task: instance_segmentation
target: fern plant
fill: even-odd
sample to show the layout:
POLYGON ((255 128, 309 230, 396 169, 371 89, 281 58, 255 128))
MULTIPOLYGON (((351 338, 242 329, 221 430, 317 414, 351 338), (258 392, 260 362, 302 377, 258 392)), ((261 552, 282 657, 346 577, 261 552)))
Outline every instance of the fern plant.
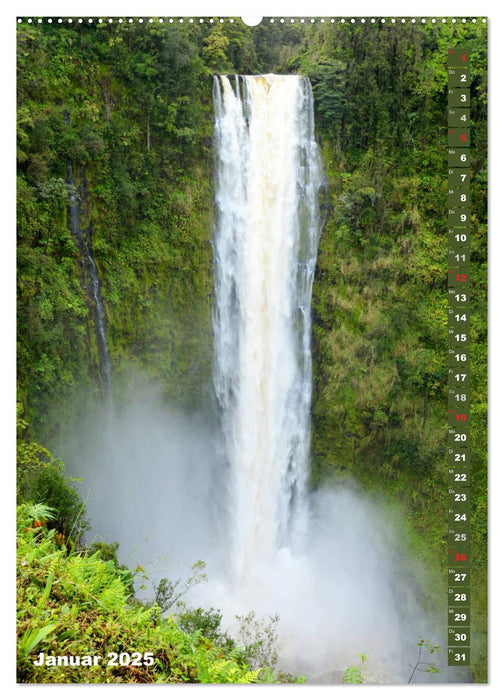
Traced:
POLYGON ((367 675, 365 671, 365 663, 367 659, 365 654, 362 653, 358 655, 361 659, 361 663, 360 666, 352 666, 346 669, 343 676, 343 683, 348 684, 363 684, 367 675))

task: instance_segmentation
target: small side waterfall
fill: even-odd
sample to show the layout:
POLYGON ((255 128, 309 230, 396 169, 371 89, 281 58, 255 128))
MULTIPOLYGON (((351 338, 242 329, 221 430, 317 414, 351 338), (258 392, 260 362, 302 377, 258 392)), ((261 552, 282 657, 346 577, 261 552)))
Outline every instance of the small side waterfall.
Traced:
POLYGON ((220 406, 229 470, 231 553, 233 575, 238 579, 245 575, 248 562, 260 560, 267 563, 281 547, 295 547, 304 533, 307 515, 306 492, 310 439, 311 370, 311 331, 310 304, 320 228, 318 194, 323 183, 320 157, 314 137, 313 102, 309 79, 298 76, 214 77, 216 172, 216 222, 214 240, 216 305, 214 320, 215 342, 214 384, 220 406))
POLYGON ((99 371, 105 397, 109 397, 111 392, 112 368, 108 347, 106 333, 106 316, 100 289, 100 281, 97 268, 92 254, 89 230, 83 231, 82 226, 82 214, 80 197, 75 183, 72 164, 69 159, 67 167, 67 181, 69 193, 68 214, 68 223, 70 231, 77 243, 80 254, 84 280, 88 287, 92 302, 92 309, 95 321, 95 328, 100 367, 99 371))

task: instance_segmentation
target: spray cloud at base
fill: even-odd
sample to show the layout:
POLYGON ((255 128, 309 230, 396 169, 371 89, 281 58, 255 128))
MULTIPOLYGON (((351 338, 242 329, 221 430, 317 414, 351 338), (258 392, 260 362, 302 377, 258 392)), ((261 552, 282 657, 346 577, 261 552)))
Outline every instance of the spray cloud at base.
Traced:
POLYGON ((412 568, 392 510, 350 484, 318 489, 309 495, 307 530, 297 549, 279 548, 269 561, 251 560, 246 576, 237 584, 229 568, 229 512, 221 447, 213 421, 208 417, 183 415, 151 397, 137 398, 112 416, 94 414, 62 451, 70 469, 84 480, 79 486, 93 527, 88 541, 120 542, 119 560, 131 569, 140 563, 149 575, 146 592, 139 589, 142 580, 136 579, 139 598, 153 598, 153 589, 162 578, 186 580, 193 562, 205 561, 208 580, 192 588, 183 599, 187 606, 219 609, 223 613, 222 628, 236 637, 239 625, 235 617, 254 611, 259 621, 278 614, 278 668, 295 675, 307 675, 308 682, 340 682, 345 668, 358 662, 358 654, 365 653, 371 682, 406 682, 415 659, 418 634, 436 640, 435 610, 427 617, 420 603, 426 584, 422 572, 412 568))

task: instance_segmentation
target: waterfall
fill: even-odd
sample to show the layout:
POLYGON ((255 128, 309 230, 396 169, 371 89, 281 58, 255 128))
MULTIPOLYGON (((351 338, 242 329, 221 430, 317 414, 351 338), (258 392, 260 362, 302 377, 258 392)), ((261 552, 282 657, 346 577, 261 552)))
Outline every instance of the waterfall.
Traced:
POLYGON ((100 289, 100 281, 96 264, 91 251, 91 241, 89 230, 83 231, 81 223, 82 219, 81 203, 78 195, 73 173, 72 163, 69 159, 67 166, 67 179, 69 195, 68 214, 69 230, 76 241, 80 253, 84 279, 89 281, 89 290, 93 303, 93 312, 95 320, 95 328, 100 367, 100 375, 105 397, 109 397, 111 390, 112 367, 108 347, 106 335, 106 316, 100 289))
POLYGON ((216 306, 214 316, 215 351, 214 382, 221 413, 229 477, 231 563, 234 576, 242 579, 251 561, 269 562, 280 548, 293 548, 301 541, 307 518, 306 492, 310 439, 311 371, 311 332, 310 303, 320 229, 318 195, 322 182, 321 160, 314 137, 313 102, 309 80, 300 76, 261 76, 214 77, 215 135, 215 176, 216 182, 214 248, 216 306))

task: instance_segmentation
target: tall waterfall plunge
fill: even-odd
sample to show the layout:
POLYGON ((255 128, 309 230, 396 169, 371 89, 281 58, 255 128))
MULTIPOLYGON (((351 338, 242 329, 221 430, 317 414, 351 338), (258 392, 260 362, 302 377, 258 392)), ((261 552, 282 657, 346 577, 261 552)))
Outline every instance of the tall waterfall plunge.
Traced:
MULTIPOLYGON (((106 422, 100 414, 90 416, 88 428, 81 421, 64 457, 76 476, 84 476, 83 492, 98 541, 120 541, 124 563, 151 561, 151 581, 186 579, 188 563, 203 559, 208 567, 208 584, 193 587, 184 598, 189 607, 219 610, 223 615, 222 628, 240 643, 240 623, 235 616, 255 612, 260 620, 279 614, 278 668, 318 683, 340 683, 345 669, 359 662, 358 653, 366 653, 370 682, 407 682, 417 655, 418 634, 436 641, 441 638, 419 602, 431 581, 424 582, 417 557, 410 558, 411 542, 403 543, 397 512, 377 495, 364 494, 348 473, 345 480, 307 492, 311 400, 310 299, 320 225, 317 199, 324 179, 314 139, 310 82, 300 77, 259 76, 215 79, 216 222, 214 236, 216 302, 214 319, 215 351, 214 381, 221 410, 226 459, 215 453, 214 424, 204 415, 184 416, 150 394, 138 395, 106 422), (220 518, 231 509, 231 522, 220 518)), ((444 620, 445 599, 435 620, 444 620)))
POLYGON ((318 193, 322 183, 321 162, 314 137, 312 93, 309 79, 298 76, 266 76, 214 77, 216 168, 215 286, 216 290, 214 382, 221 409, 229 473, 231 518, 231 561, 234 577, 242 578, 248 561, 267 561, 283 546, 294 547, 304 531, 306 516, 306 485, 310 437, 310 406, 311 400, 310 303, 319 235, 318 193))

